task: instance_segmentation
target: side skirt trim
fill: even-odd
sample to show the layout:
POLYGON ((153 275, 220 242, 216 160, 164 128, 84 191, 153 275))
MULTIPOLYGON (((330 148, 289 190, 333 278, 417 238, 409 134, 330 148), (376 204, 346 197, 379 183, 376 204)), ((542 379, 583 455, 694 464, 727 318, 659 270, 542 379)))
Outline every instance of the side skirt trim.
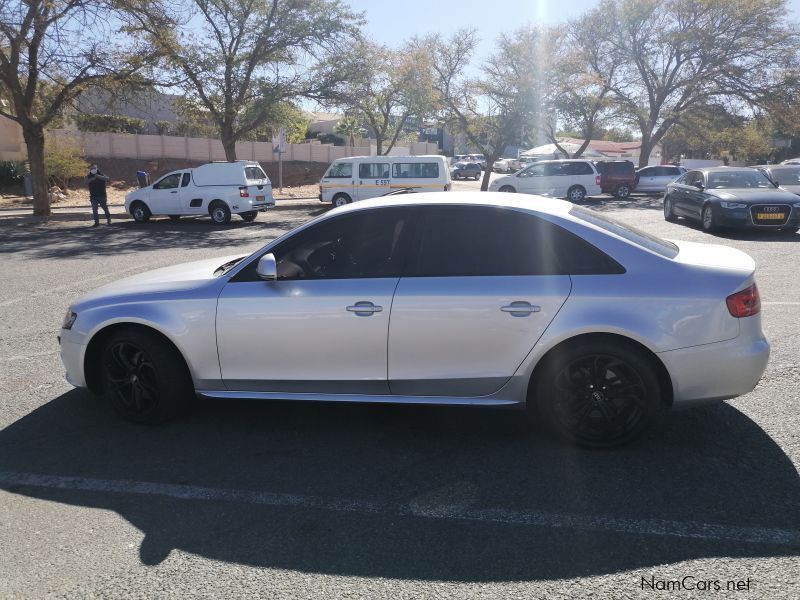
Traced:
POLYGON ((349 394, 313 394, 278 392, 232 391, 216 390, 197 390, 196 394, 200 397, 214 399, 236 399, 281 400, 359 403, 410 404, 431 405, 476 406, 519 406, 523 404, 514 400, 483 397, 414 396, 369 395, 349 394))

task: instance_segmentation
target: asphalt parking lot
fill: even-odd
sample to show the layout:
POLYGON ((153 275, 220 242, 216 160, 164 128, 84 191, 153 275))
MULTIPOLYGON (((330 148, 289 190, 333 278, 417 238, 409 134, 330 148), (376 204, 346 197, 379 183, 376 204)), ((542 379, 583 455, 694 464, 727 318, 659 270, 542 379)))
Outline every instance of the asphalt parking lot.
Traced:
POLYGON ((663 237, 733 245, 757 260, 764 326, 773 348, 767 372, 753 393, 718 406, 676 413, 633 445, 615 451, 591 451, 563 446, 510 411, 244 402, 200 402, 185 419, 158 427, 139 427, 122 422, 94 398, 64 382, 55 335, 71 298, 120 277, 168 264, 250 251, 325 209, 313 202, 287 204, 249 224, 238 220, 218 229, 208 219, 156 220, 143 226, 124 219, 92 230, 86 214, 64 215, 50 221, 0 216, 0 557, 0 597, 148 597, 157 596, 353 598, 647 598, 690 597, 797 598, 800 593, 800 289, 798 274, 800 234, 730 232, 708 237, 692 224, 664 222, 659 198, 636 196, 626 200, 589 199, 585 204, 663 237))

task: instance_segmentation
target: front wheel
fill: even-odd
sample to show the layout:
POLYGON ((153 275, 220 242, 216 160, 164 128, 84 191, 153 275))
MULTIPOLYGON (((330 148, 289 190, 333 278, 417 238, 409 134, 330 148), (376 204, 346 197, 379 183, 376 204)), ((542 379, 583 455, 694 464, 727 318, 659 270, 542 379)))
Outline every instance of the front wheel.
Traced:
POLYGON ((509 193, 514 193, 517 191, 512 186, 508 185, 503 185, 499 190, 500 192, 509 193))
POLYGON ((247 222, 251 222, 255 220, 258 214, 258 211, 250 211, 246 212, 240 213, 240 217, 245 221, 247 222))
POLYGON ((621 184, 616 187, 614 194, 617 198, 623 199, 630 197, 631 191, 630 187, 626 184, 621 184))
POLYGON ((716 231, 718 227, 717 226, 714 218, 713 209, 711 204, 706 204, 702 210, 702 228, 704 232, 708 233, 712 233, 716 231))
POLYGON ((223 202, 218 201, 211 204, 209 212, 211 218, 214 223, 218 225, 223 225, 229 223, 231 219, 231 212, 227 205, 223 202))
POLYGON ((481 176, 480 172, 479 174, 475 175, 474 179, 477 181, 480 180, 481 176))
POLYGON ((673 203, 672 199, 667 195, 664 199, 663 207, 665 220, 669 222, 675 222, 677 219, 674 213, 673 203))
POLYGON ((340 193, 335 195, 332 200, 333 207, 339 207, 344 206, 351 202, 350 197, 345 194, 340 193))
POLYGON ((579 202, 583 201, 586 195, 586 191, 583 187, 579 186, 572 186, 567 193, 567 198, 572 202, 579 202))
POLYGON ((142 202, 138 201, 131 205, 131 214, 136 222, 141 223, 148 222, 151 216, 151 213, 148 207, 142 202))
POLYGON ((538 374, 535 389, 536 407, 551 429, 573 443, 593 447, 613 447, 627 443, 638 437, 659 414, 662 403, 659 383, 652 365, 636 351, 623 344, 591 342, 570 347, 547 359, 542 372, 538 374))
POLYGON ((129 421, 142 424, 155 424, 176 416, 193 394, 193 385, 187 367, 177 352, 155 334, 135 329, 124 329, 116 332, 106 342, 102 356, 103 382, 103 393, 116 412, 129 421))

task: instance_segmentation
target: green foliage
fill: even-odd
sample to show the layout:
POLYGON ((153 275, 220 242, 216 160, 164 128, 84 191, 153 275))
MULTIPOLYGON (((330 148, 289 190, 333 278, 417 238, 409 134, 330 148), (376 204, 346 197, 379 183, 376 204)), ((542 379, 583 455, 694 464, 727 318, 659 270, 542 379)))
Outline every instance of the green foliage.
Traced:
POLYGON ((133 134, 143 133, 146 128, 146 121, 142 119, 116 115, 81 114, 76 119, 76 125, 80 131, 91 132, 126 133, 133 134))
POLYGON ((22 182, 24 170, 23 164, 21 162, 13 161, 0 161, 0 186, 6 187, 4 186, 16 185, 22 182))
POLYGON ((285 127, 287 143, 298 143, 304 139, 310 121, 304 112, 294 105, 287 102, 275 103, 267 112, 268 115, 264 124, 242 135, 242 139, 246 141, 271 141, 274 132, 280 127, 285 127))
POLYGON ((85 176, 89 166, 84 157, 84 153, 77 140, 66 138, 57 138, 47 137, 45 145, 45 166, 49 181, 64 190, 68 189, 70 179, 85 176))
POLYGON ((355 146, 355 137, 362 137, 366 131, 362 124, 361 120, 355 116, 351 115, 344 117, 338 121, 334 129, 334 133, 343 136, 347 139, 349 146, 355 146))
POLYGON ((170 135, 174 128, 174 124, 172 122, 163 120, 159 120, 154 123, 156 129, 158 134, 163 135, 170 135))

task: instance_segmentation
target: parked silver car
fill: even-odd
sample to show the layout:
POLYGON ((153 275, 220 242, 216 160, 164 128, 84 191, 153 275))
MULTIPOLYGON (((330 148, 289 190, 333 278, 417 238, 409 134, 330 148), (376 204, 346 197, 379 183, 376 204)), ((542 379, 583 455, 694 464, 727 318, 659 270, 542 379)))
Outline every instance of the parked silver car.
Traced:
POLYGON ((290 232, 247 257, 212 259, 143 273, 102 287, 71 304, 60 333, 61 355, 70 383, 103 395, 123 417, 138 422, 156 422, 172 416, 195 395, 219 399, 244 398, 522 407, 570 440, 586 445, 613 446, 632 439, 667 409, 732 398, 752 390, 765 370, 770 348, 762 332, 754 262, 746 253, 724 246, 662 240, 567 202, 512 194, 465 192, 450 200, 439 194, 416 194, 373 199, 333 210, 290 232))
POLYGON ((663 193, 668 185, 688 170, 680 166, 666 165, 658 165, 656 166, 648 166, 637 170, 636 175, 636 184, 635 191, 643 193, 663 193))

